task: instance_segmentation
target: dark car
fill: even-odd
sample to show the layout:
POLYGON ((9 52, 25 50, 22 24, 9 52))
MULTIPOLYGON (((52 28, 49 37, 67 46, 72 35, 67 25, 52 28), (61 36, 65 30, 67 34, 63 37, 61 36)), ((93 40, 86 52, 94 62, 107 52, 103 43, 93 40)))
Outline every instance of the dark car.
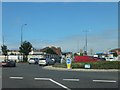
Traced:
POLYGON ((3 61, 2 62, 2 66, 5 67, 16 67, 16 62, 12 60, 5 60, 3 61))

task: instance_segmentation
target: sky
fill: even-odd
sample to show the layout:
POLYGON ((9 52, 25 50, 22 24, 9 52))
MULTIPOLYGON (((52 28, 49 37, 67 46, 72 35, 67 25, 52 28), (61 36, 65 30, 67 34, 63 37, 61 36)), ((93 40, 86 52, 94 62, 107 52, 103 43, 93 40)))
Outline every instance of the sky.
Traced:
POLYGON ((61 47, 62 51, 69 51, 78 52, 79 50, 84 48, 85 44, 85 33, 86 29, 88 31, 87 35, 88 45, 88 52, 91 48, 95 52, 102 52, 106 51, 110 49, 113 49, 118 47, 118 3, 116 2, 13 2, 15 3, 9 2, 3 2, 2 5, 2 34, 4 37, 4 41, 5 45, 7 45, 8 49, 18 49, 20 45, 21 41, 21 27, 23 26, 22 30, 23 32, 23 41, 28 41, 32 43, 33 47, 37 48, 38 49, 51 45, 59 47, 61 47), (26 26, 23 24, 27 24, 26 26))

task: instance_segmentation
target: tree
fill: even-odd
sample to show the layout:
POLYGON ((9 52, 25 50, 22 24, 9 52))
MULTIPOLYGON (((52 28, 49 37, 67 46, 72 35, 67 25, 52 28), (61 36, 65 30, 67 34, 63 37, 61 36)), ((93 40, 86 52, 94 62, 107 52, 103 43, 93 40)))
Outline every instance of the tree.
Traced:
POLYGON ((78 56, 78 54, 76 53, 74 53, 74 56, 78 56))
POLYGON ((2 45, 1 47, 2 51, 2 55, 5 55, 5 60, 6 58, 6 57, 8 54, 8 50, 6 45, 2 45))
POLYGON ((30 51, 31 53, 32 45, 30 42, 24 41, 21 46, 20 48, 19 46, 20 51, 19 51, 22 55, 23 53, 23 61, 25 61, 26 63, 27 59, 27 58, 29 54, 30 51))
POLYGON ((113 54, 114 57, 117 57, 118 55, 115 51, 113 54))

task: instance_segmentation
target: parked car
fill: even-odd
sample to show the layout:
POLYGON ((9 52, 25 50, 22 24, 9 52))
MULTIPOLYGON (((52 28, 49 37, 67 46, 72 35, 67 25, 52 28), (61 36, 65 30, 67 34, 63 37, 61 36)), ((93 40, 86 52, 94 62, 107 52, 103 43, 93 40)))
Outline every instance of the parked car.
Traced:
POLYGON ((5 60, 3 61, 2 62, 2 66, 5 67, 16 67, 16 62, 12 60, 5 60))
POLYGON ((28 60, 29 64, 38 64, 39 58, 31 58, 28 60))
POLYGON ((115 58, 111 57, 110 58, 108 57, 107 56, 106 61, 115 61, 115 58))
POLYGON ((54 59, 46 58, 40 58, 38 64, 40 65, 38 66, 45 65, 54 65, 55 64, 55 60, 54 59))
POLYGON ((100 61, 106 61, 106 59, 105 58, 95 57, 93 58, 100 61))

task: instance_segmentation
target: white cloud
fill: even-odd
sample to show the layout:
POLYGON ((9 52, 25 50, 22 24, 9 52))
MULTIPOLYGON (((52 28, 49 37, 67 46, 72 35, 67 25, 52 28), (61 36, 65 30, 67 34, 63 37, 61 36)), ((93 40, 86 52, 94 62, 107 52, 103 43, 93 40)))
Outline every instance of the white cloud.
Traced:
MULTIPOLYGON (((87 38, 88 42, 88 50, 92 49, 95 51, 93 52, 98 52, 98 51, 102 52, 107 50, 111 48, 117 48, 118 46, 118 36, 116 31, 112 30, 108 33, 109 29, 108 31, 94 35, 88 35, 88 40, 87 38)), ((84 36, 76 35, 77 36, 72 36, 56 42, 52 43, 53 44, 57 46, 63 47, 62 48, 62 50, 65 51, 78 51, 79 49, 83 49, 85 45, 85 38, 84 36)))
MULTIPOLYGON (((106 51, 111 48, 112 49, 119 47, 118 46, 118 31, 116 30, 106 30, 104 31, 102 33, 102 31, 98 33, 97 32, 93 33, 92 31, 88 33, 88 50, 93 49, 94 52, 101 52, 106 51)), ((79 50, 84 48, 85 44, 85 35, 81 34, 82 35, 78 34, 77 35, 73 35, 68 37, 65 37, 61 39, 56 41, 42 40, 27 40, 32 43, 33 47, 37 48, 38 49, 42 48, 46 46, 53 45, 59 47, 63 48, 62 49, 62 51, 72 51, 74 52, 79 51, 79 50)), ((6 45, 7 45, 9 49, 16 49, 16 48, 18 49, 20 45, 20 42, 19 41, 17 42, 6 43, 6 45)))

